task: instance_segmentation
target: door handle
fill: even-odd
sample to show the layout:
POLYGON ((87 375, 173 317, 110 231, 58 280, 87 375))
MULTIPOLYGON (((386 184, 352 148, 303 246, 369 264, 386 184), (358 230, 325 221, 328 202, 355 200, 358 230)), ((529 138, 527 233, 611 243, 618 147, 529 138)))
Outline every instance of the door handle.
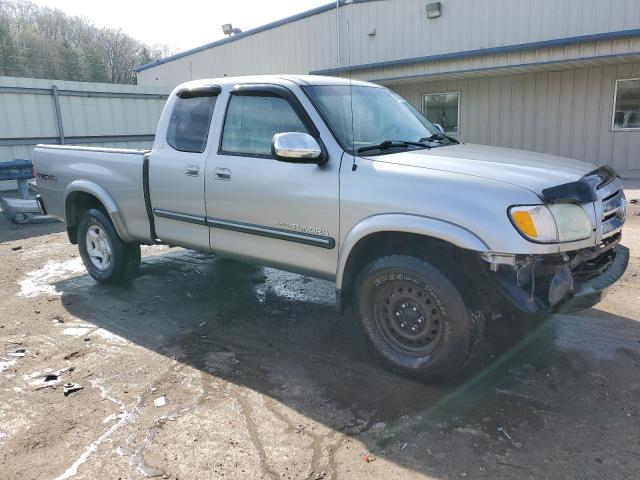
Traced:
POLYGON ((227 168, 215 168, 214 171, 217 180, 221 180, 228 181, 231 179, 231 170, 227 168))
POLYGON ((199 166, 195 165, 189 165, 185 167, 185 175, 190 176, 196 177, 199 176, 199 166))

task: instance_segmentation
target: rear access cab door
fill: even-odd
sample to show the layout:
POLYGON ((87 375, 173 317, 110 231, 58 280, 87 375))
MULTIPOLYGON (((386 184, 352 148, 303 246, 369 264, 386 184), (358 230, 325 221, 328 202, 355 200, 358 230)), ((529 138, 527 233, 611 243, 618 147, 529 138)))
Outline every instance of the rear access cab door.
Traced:
POLYGON ((339 238, 339 172, 342 152, 309 101, 297 85, 292 82, 284 84, 239 84, 224 90, 219 96, 217 109, 224 110, 224 119, 215 135, 218 139, 216 150, 211 152, 206 168, 206 200, 207 220, 211 229, 211 247, 214 252, 289 270, 302 272, 330 279, 335 279, 338 247, 335 240, 339 238), (282 162, 271 155, 271 144, 274 133, 301 132, 310 134, 327 149, 328 161, 323 165, 282 162))
POLYGON ((202 250, 209 250, 209 229, 206 223, 205 196, 205 167, 208 153, 216 147, 211 134, 220 87, 214 85, 196 88, 184 88, 174 93, 168 101, 157 131, 156 140, 149 159, 148 178, 150 202, 155 224, 156 237, 167 243, 202 250))

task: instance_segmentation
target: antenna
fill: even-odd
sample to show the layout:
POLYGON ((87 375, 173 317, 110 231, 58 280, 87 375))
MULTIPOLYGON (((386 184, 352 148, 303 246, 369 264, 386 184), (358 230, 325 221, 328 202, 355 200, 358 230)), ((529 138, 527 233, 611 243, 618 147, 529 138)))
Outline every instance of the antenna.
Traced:
POLYGON ((347 31, 347 47, 348 64, 349 86, 350 100, 352 139, 351 146, 353 163, 352 164, 352 171, 355 172, 358 167, 356 162, 355 147, 354 113, 353 104, 353 85, 352 78, 351 55, 351 44, 350 25, 350 21, 346 21, 347 31))

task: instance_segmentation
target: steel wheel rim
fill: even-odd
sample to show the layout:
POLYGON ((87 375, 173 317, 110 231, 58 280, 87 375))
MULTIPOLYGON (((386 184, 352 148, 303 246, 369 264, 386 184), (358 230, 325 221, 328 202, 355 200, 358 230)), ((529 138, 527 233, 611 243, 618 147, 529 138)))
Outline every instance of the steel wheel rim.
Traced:
POLYGON ((423 357, 432 353, 441 340, 444 321, 436 300, 433 294, 426 289, 410 282, 395 282, 386 286, 378 293, 375 303, 375 319, 378 327, 386 341, 402 353, 415 357, 423 357))
POLYGON ((99 224, 91 224, 87 230, 86 237, 86 243, 87 253, 92 264, 96 268, 100 271, 108 269, 111 264, 112 252, 112 247, 108 236, 104 228, 99 224))

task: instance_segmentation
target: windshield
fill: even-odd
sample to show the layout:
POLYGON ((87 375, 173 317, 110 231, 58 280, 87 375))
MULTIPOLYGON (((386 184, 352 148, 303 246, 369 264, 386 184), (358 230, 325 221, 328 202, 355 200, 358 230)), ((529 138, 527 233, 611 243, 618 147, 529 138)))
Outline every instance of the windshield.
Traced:
POLYGON ((386 147, 379 150, 387 150, 391 142, 427 142, 438 139, 438 145, 413 145, 418 148, 425 148, 451 143, 426 118, 404 99, 386 88, 359 86, 339 85, 341 86, 308 86, 304 89, 310 96, 344 149, 351 152, 375 150, 375 146, 386 143, 386 147))

